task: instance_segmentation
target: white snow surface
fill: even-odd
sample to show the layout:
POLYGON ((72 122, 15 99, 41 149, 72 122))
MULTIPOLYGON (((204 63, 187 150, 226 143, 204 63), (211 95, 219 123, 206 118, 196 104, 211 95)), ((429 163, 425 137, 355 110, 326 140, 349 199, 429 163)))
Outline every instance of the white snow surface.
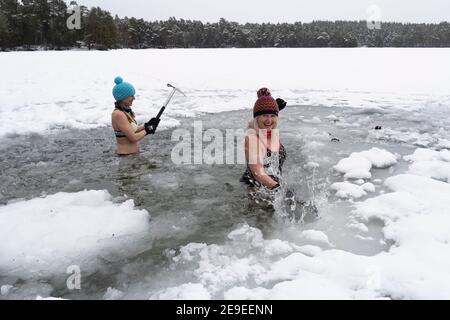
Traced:
POLYGON ((0 241, 1 245, 0 268, 4 274, 18 275, 25 278, 40 276, 51 276, 57 274, 65 275, 68 267, 74 265, 80 267, 81 271, 87 273, 95 270, 97 258, 112 260, 134 254, 141 249, 138 240, 144 237, 149 227, 149 214, 144 210, 137 210, 132 199, 119 204, 112 202, 112 196, 105 190, 86 190, 78 193, 60 193, 30 200, 23 200, 8 204, 0 207, 0 241))
MULTIPOLYGON (((181 248, 181 253, 173 258, 173 267, 190 265, 196 284, 185 284, 159 291, 153 298, 207 297, 215 295, 220 298, 229 299, 433 299, 450 299, 450 279, 448 272, 450 265, 450 211, 449 184, 420 176, 405 174, 388 178, 385 183, 391 192, 355 204, 353 215, 366 222, 370 219, 378 219, 384 222, 383 232, 385 237, 395 242, 387 252, 382 252, 373 256, 363 256, 332 248, 305 251, 300 247, 285 241, 264 239, 260 230, 244 225, 233 231, 224 245, 190 244, 181 248)), ((364 226, 355 226, 365 232, 364 226)))
POLYGON ((371 177, 370 169, 372 168, 372 164, 369 160, 364 157, 353 154, 350 157, 340 160, 337 165, 334 166, 334 169, 339 172, 346 175, 347 178, 360 179, 370 179, 371 177))
POLYGON ((403 157, 406 160, 412 162, 409 168, 409 172, 414 174, 432 178, 442 181, 450 183, 450 151, 445 149, 440 151, 431 150, 429 149, 419 148, 411 155, 403 157))
MULTIPOLYGON (((33 132, 46 133, 62 128, 86 129, 109 126, 113 102, 111 93, 114 77, 119 75, 136 86, 138 96, 133 108, 142 122, 157 113, 169 92, 165 86, 168 81, 183 89, 188 97, 176 96, 163 117, 161 128, 177 127, 180 117, 193 117, 202 113, 249 109, 249 118, 258 87, 268 86, 276 97, 284 97, 290 104, 359 107, 385 112, 394 108, 415 111, 426 107, 450 107, 450 90, 448 84, 450 49, 260 49, 120 50, 105 52, 20 52, 0 53, 2 72, 0 83, 0 136, 33 132), (271 68, 260 68, 268 61, 275 61, 271 68), (279 77, 280 70, 289 70, 279 77)), ((402 159, 410 162, 408 173, 383 179, 388 192, 370 197, 376 186, 364 181, 372 177, 371 168, 387 168, 402 160, 386 150, 375 148, 352 154, 333 167, 347 179, 357 179, 360 185, 344 181, 331 186, 344 198, 365 198, 359 202, 351 202, 353 209, 349 223, 355 231, 368 232, 370 220, 383 221, 383 237, 393 243, 387 250, 372 256, 364 256, 334 248, 325 231, 303 230, 300 236, 313 243, 300 246, 285 240, 265 238, 260 230, 244 224, 229 233, 223 244, 190 243, 180 248, 179 253, 171 258, 170 270, 186 273, 185 282, 154 292, 145 292, 153 299, 450 299, 450 151, 420 148, 402 159)), ((148 212, 136 209, 132 200, 116 203, 107 191, 90 190, 76 193, 59 193, 29 200, 19 200, 0 207, 0 270, 8 276, 39 278, 65 275, 67 266, 80 265, 83 272, 94 272, 101 260, 121 259, 139 254, 150 225, 148 212)), ((406 142, 424 147, 450 148, 450 142, 439 135, 385 128, 370 132, 369 138, 406 142)), ((103 299, 126 298, 128 292, 109 287, 104 294, 103 299)), ((1 286, 1 295, 8 296, 15 289, 8 284, 1 286)), ((336 125, 347 127, 359 125, 338 121, 336 125)), ((322 146, 310 145, 311 150, 322 146)), ((311 162, 311 169, 318 167, 311 162)))
POLYGON ((373 168, 387 168, 397 163, 397 160, 395 156, 391 153, 385 150, 374 147, 373 149, 352 154, 355 156, 360 156, 364 158, 365 158, 371 162, 373 168))
POLYGON ((263 86, 269 87, 275 97, 283 97, 291 105, 310 105, 362 107, 376 109, 381 111, 394 108, 416 110, 424 107, 450 105, 450 90, 447 84, 450 67, 448 60, 450 49, 371 49, 367 48, 333 49, 322 48, 318 49, 193 49, 151 50, 73 51, 8 52, 0 54, 2 73, 0 84, 0 136, 33 132, 42 133, 61 128, 74 128, 85 129, 110 126, 110 114, 113 108, 112 88, 114 84, 113 79, 118 75, 135 86, 137 91, 137 99, 133 107, 141 123, 157 113, 170 91, 165 84, 169 82, 185 90, 187 97, 177 95, 162 118, 160 128, 169 128, 179 125, 178 117, 191 117, 204 112, 211 113, 242 109, 251 109, 256 98, 256 90, 263 86), (270 67, 262 68, 269 61, 273 62, 270 67))
POLYGON ((355 198, 355 199, 363 197, 367 195, 367 194, 363 187, 359 185, 357 185, 346 181, 344 182, 340 182, 334 183, 331 185, 331 189, 336 191, 336 196, 340 198, 346 199, 347 198, 355 198))
MULTIPOLYGON (((360 152, 353 152, 350 156, 339 161, 334 167, 335 170, 343 174, 345 179, 371 179, 372 176, 370 172, 371 168, 387 168, 396 164, 397 162, 396 156, 385 150, 373 147, 372 149, 360 152)), ((352 188, 356 191, 356 188, 352 188)))

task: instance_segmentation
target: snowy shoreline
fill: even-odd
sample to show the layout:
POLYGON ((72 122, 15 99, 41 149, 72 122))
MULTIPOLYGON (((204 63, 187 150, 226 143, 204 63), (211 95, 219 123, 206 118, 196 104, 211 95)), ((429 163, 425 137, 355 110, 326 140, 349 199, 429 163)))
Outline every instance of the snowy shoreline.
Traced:
POLYGON ((5 124, 0 130, 0 138, 6 135, 49 132, 63 128, 88 129, 110 125, 110 113, 113 107, 112 90, 114 77, 119 75, 136 86, 137 94, 134 110, 142 121, 157 113, 167 96, 166 83, 171 82, 186 91, 187 97, 176 96, 162 120, 161 128, 171 128, 179 125, 178 117, 194 117, 202 114, 245 109, 250 109, 255 99, 255 91, 262 86, 270 87, 274 95, 282 97, 291 105, 315 105, 319 106, 373 108, 383 112, 394 109, 417 111, 426 108, 448 108, 450 104, 450 91, 447 85, 450 68, 448 61, 450 49, 401 49, 397 48, 375 49, 368 48, 346 49, 269 49, 225 49, 117 50, 106 52, 82 52, 78 51, 54 52, 21 52, 0 54, 0 62, 2 66, 2 84, 0 88, 0 120, 5 124))

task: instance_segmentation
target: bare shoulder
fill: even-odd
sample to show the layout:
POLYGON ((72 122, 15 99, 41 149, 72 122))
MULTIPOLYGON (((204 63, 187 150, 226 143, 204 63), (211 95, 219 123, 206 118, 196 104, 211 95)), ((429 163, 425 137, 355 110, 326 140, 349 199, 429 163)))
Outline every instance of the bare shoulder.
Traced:
POLYGON ((118 121, 122 120, 126 120, 126 115, 122 112, 121 111, 116 109, 112 113, 112 119, 118 121))

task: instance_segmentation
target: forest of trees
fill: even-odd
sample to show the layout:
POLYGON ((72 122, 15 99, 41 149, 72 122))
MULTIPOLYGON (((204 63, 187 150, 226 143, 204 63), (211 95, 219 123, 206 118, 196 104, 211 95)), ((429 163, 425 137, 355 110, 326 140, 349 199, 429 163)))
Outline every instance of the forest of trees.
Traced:
POLYGON ((78 5, 74 0, 67 5, 64 0, 0 0, 0 50, 29 50, 42 49, 59 50, 77 47, 82 48, 106 50, 116 48, 223 48, 236 47, 240 48, 271 47, 355 47, 359 46, 376 47, 450 47, 450 23, 426 24, 382 23, 380 29, 369 29, 366 21, 316 21, 309 23, 264 23, 260 24, 252 23, 241 24, 223 19, 216 23, 205 23, 198 21, 171 18, 166 21, 149 22, 142 19, 113 17, 110 13, 98 7, 89 9, 81 5, 80 16, 80 29, 70 30, 65 23, 71 14, 67 9, 78 5))

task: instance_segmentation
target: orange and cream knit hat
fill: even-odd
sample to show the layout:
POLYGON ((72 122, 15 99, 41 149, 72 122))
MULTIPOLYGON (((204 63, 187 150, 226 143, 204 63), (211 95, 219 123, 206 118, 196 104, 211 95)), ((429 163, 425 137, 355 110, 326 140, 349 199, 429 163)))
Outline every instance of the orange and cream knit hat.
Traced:
POLYGON ((255 103, 253 110, 254 118, 255 118, 260 115, 267 114, 274 114, 278 116, 278 114, 280 110, 277 101, 272 97, 270 92, 268 88, 262 88, 257 91, 257 96, 258 98, 255 103))

